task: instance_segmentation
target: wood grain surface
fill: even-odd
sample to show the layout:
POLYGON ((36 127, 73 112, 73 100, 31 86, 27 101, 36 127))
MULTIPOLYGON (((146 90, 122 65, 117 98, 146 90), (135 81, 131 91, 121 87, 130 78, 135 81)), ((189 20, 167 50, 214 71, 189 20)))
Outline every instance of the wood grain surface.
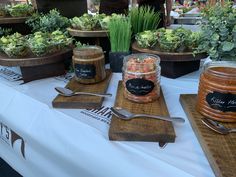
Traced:
POLYGON ((34 57, 30 56, 22 58, 9 58, 6 54, 2 53, 0 53, 0 65, 7 66, 18 66, 27 67, 43 65, 48 64, 57 63, 64 60, 69 57, 72 57, 72 51, 71 49, 67 49, 53 54, 51 54, 44 56, 38 57, 34 57))
MULTIPOLYGON (((101 107, 103 102, 104 98, 99 97, 95 96, 82 95, 78 95, 70 97, 66 97, 58 95, 53 101, 52 104, 54 108, 68 108, 77 109, 96 108, 101 107)), ((110 70, 106 70, 106 79, 101 82, 94 84, 81 84, 77 82, 75 78, 74 78, 67 84, 66 88, 68 88, 74 91, 83 92, 102 93, 106 93, 112 74, 110 70)), ((110 98, 105 98, 108 99, 110 98)))
MULTIPOLYGON (((180 95, 180 100, 183 107, 187 115, 193 129, 210 164, 214 172, 217 177, 236 177, 236 133, 232 133, 227 135, 222 135, 215 132, 206 127, 200 120, 205 117, 195 110, 197 95, 186 94, 188 95, 180 95)), ((222 123, 227 127, 232 128, 236 128, 236 123, 222 123)))
POLYGON ((90 31, 80 30, 69 28, 67 28, 67 29, 71 36, 84 37, 107 37, 108 35, 108 31, 106 30, 96 30, 90 31))
MULTIPOLYGON (((137 118, 130 120, 124 120, 120 119, 113 115, 112 118, 109 131, 109 140, 128 141, 140 141, 163 142, 175 142, 175 137, 176 137, 174 129, 172 123, 165 121, 156 119, 146 118, 137 118)), ((161 91, 161 96, 157 101, 150 103, 144 104, 140 104, 132 102, 124 98, 123 93, 124 89, 121 80, 118 87, 116 99, 115 106, 122 107, 134 113, 143 113, 155 115, 169 116, 169 115, 164 98, 161 91)))
POLYGON ((21 23, 25 23, 25 21, 30 17, 0 17, 0 24, 10 24, 21 23))
POLYGON ((199 60, 207 57, 205 53, 200 53, 195 55, 195 57, 194 57, 192 52, 177 53, 169 52, 162 52, 160 51, 156 48, 151 49, 147 48, 142 48, 138 46, 137 42, 134 42, 132 45, 132 49, 134 52, 138 52, 145 53, 154 54, 158 55, 161 59, 161 61, 163 61, 167 62, 168 61, 172 62, 173 61, 177 62, 190 61, 194 61, 199 60))

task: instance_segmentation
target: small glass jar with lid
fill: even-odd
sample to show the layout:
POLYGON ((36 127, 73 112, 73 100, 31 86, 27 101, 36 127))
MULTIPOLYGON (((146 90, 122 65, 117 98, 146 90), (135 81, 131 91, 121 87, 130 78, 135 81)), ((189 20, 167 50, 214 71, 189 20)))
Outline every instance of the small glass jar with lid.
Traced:
POLYGON ((203 115, 209 118, 224 122, 236 122, 236 62, 221 61, 219 62, 210 62, 204 66, 203 72, 200 77, 200 81, 199 86, 197 104, 197 110, 203 115))
POLYGON ((147 103, 152 102, 158 99, 160 95, 160 78, 161 68, 159 64, 160 64, 160 59, 158 56, 150 54, 141 53, 139 54, 134 54, 124 57, 123 68, 123 79, 124 93, 124 97, 134 102, 143 103, 147 103))
POLYGON ((105 65, 105 60, 103 51, 101 47, 97 46, 84 46, 86 47, 76 48, 73 51, 73 65, 75 72, 75 77, 78 82, 84 84, 92 84, 97 83, 102 81, 106 78, 105 65))

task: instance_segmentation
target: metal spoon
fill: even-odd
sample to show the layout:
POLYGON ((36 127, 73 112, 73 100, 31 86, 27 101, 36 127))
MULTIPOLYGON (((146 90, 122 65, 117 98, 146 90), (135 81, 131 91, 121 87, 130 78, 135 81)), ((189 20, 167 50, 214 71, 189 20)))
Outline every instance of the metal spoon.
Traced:
POLYGON ((159 119, 172 122, 184 123, 185 121, 186 120, 180 117, 167 117, 159 116, 144 114, 134 114, 125 109, 124 109, 120 107, 112 107, 111 110, 114 115, 120 118, 125 120, 129 120, 133 118, 147 117, 157 119, 159 119))
POLYGON ((61 95, 67 97, 69 97, 77 95, 88 95, 102 97, 110 97, 113 95, 109 93, 105 94, 107 93, 98 93, 82 92, 74 92, 71 90, 67 88, 60 87, 56 87, 55 90, 61 95))
POLYGON ((231 128, 233 129, 227 128, 223 125, 218 122, 207 118, 203 118, 202 121, 204 125, 205 125, 212 130, 220 134, 226 135, 227 134, 232 133, 236 133, 236 128, 231 128))

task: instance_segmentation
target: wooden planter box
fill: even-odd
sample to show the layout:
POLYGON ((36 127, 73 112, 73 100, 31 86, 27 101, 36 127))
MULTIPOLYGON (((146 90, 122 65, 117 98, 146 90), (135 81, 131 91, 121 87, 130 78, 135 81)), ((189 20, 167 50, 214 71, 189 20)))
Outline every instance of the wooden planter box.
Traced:
POLYGON ((16 58, 10 58, 6 55, 2 53, 0 53, 0 65, 4 66, 8 66, 12 67, 13 66, 19 66, 22 74, 23 80, 25 83, 28 82, 39 79, 45 78, 62 75, 66 73, 65 72, 64 61, 72 58, 72 51, 71 49, 67 49, 67 50, 53 54, 45 56, 40 57, 36 57, 16 58))

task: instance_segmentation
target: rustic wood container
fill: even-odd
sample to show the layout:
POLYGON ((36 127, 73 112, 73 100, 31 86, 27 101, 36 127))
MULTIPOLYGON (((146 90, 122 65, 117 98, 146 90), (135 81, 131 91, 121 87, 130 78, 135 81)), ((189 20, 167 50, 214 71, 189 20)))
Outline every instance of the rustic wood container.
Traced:
POLYGON ((86 46, 88 47, 76 48, 73 51, 73 65, 75 72, 76 79, 79 83, 86 84, 92 84, 97 83, 102 81, 106 78, 105 65, 105 60, 102 48, 97 46, 86 46))
POLYGON ((199 86, 197 105, 197 110, 203 115, 209 118, 224 122, 236 122, 236 62, 211 62, 206 65, 202 74, 201 74, 199 86))

